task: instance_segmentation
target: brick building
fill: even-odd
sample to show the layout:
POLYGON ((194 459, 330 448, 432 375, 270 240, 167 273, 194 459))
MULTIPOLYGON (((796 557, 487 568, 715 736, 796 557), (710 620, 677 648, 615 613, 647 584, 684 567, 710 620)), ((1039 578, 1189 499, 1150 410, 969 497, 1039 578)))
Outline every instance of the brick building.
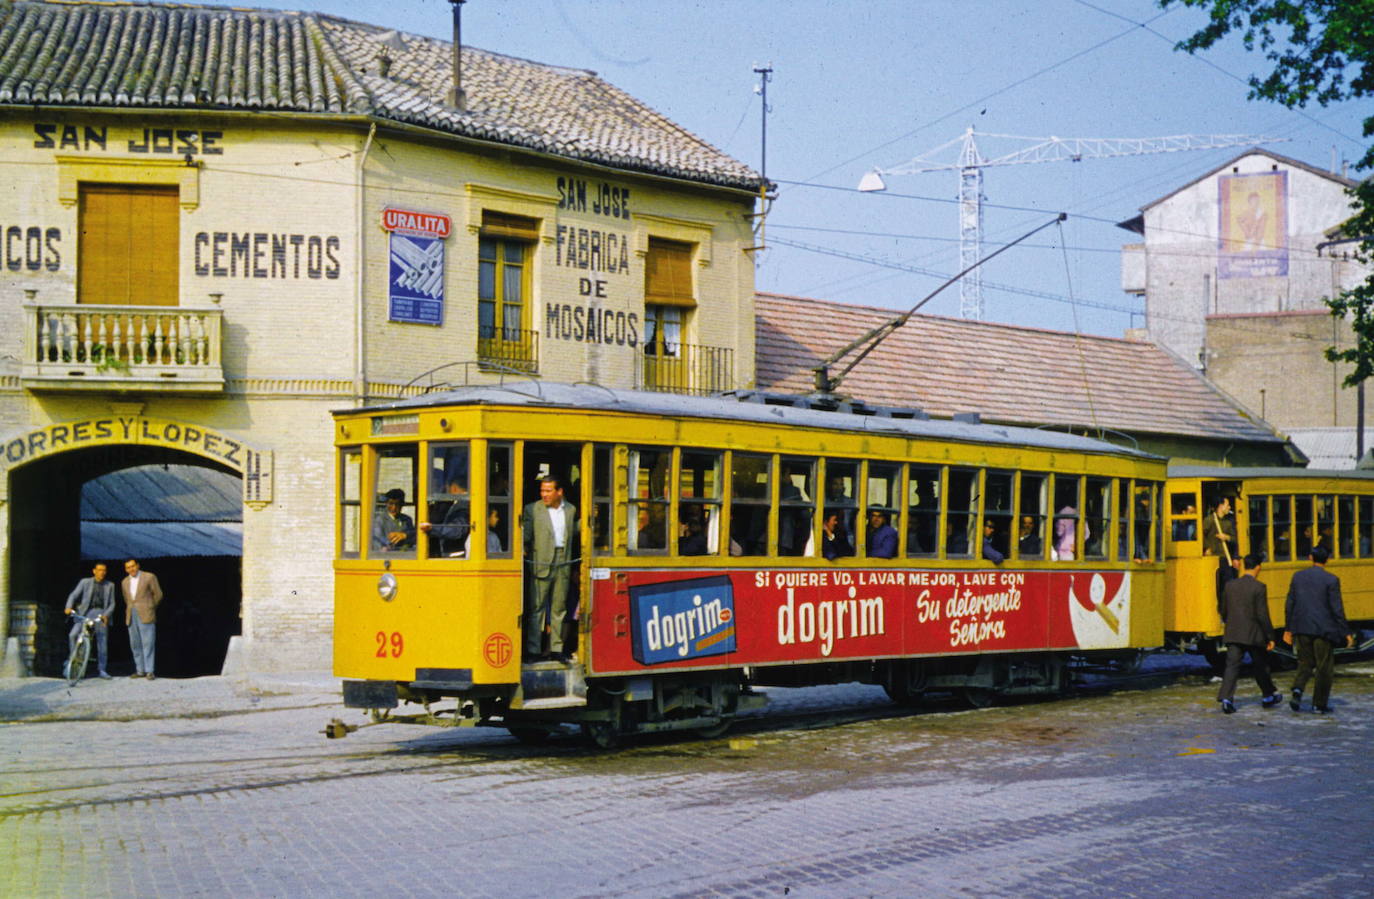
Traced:
POLYGON ((1148 338, 1201 371, 1213 384, 1287 433, 1304 452, 1329 467, 1353 467, 1358 394, 1340 386, 1349 366, 1326 362, 1323 352, 1327 346, 1348 347, 1353 343, 1348 323, 1331 318, 1322 300, 1362 281, 1369 271, 1349 258, 1350 243, 1337 240, 1340 225, 1350 216, 1349 179, 1269 151, 1250 150, 1152 202, 1120 226, 1141 235, 1143 241, 1122 247, 1122 289, 1145 297, 1148 338))
POLYGON ((457 87, 449 43, 313 13, 121 3, 19 2, 0 4, 0 148, 7 167, 0 208, 5 283, 0 305, 0 622, 20 632, 52 615, 91 560, 82 560, 78 507, 82 485, 110 472, 148 465, 195 464, 231 473, 242 483, 242 557, 216 561, 147 558, 174 603, 222 602, 224 581, 236 583, 245 661, 258 670, 325 666, 330 655, 333 460, 329 411, 438 385, 525 376, 671 391, 705 391, 750 385, 754 368, 752 215, 761 177, 593 74, 463 47, 457 87))

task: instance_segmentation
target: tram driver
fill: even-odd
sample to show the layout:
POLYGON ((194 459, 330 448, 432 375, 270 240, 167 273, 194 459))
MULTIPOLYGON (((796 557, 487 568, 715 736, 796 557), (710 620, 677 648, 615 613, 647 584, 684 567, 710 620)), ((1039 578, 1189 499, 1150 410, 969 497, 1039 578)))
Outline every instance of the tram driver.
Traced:
POLYGON ((372 533, 372 549, 383 551, 395 551, 415 548, 415 526, 412 518, 401 511, 405 501, 405 491, 396 487, 386 493, 384 507, 378 510, 374 518, 372 533))

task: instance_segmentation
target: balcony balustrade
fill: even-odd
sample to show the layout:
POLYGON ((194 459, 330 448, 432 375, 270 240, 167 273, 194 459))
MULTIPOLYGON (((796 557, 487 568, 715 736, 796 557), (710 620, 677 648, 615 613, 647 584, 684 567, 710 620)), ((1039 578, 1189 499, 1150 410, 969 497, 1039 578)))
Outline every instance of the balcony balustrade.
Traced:
POLYGON ((222 310, 196 307, 55 304, 47 305, 26 304, 26 327, 22 377, 26 387, 45 390, 116 390, 194 392, 218 392, 223 390, 222 343, 222 310))
POLYGON ((703 395, 734 389, 733 348, 682 344, 668 344, 662 347, 646 347, 646 350, 665 349, 663 354, 645 352, 640 371, 641 379, 639 387, 651 391, 703 395))
POLYGON ((478 364, 490 364, 496 367, 532 373, 538 372, 538 331, 492 326, 478 326, 478 364))

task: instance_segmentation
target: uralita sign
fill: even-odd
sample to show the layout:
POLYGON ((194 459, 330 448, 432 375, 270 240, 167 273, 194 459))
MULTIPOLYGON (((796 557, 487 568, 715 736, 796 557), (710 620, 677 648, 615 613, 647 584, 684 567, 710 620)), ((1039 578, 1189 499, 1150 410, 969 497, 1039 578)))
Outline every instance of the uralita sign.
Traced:
POLYGON ((389 232, 389 320, 395 322, 436 325, 443 324, 444 306, 445 258, 444 241, 452 231, 452 221, 448 215, 387 207, 382 211, 382 227, 389 232))

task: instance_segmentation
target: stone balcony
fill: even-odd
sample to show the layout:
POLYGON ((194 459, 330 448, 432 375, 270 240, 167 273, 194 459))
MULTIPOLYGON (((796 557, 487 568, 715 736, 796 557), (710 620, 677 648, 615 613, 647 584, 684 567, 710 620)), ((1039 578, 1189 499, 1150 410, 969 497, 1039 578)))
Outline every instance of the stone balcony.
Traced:
POLYGON ((21 377, 24 388, 39 391, 94 391, 220 393, 224 388, 222 357, 222 312, 219 308, 78 304, 29 304, 24 304, 25 334, 21 377))

